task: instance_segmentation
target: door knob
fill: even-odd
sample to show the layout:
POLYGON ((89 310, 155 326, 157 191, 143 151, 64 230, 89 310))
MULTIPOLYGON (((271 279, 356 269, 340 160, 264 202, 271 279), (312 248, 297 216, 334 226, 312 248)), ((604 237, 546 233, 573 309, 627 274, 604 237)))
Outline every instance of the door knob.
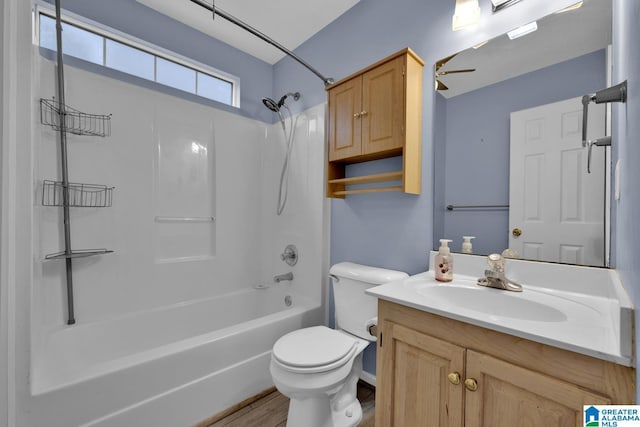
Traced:
POLYGON ((512 230, 512 234, 514 237, 518 237, 522 235, 522 230, 519 228, 517 227, 512 230))
POLYGON ((467 378, 464 383, 467 390, 474 392, 478 389, 478 385, 476 380, 472 378, 467 378))
POLYGON ((447 375, 448 380, 453 384, 456 385, 460 384, 460 374, 457 372, 452 372, 447 375))

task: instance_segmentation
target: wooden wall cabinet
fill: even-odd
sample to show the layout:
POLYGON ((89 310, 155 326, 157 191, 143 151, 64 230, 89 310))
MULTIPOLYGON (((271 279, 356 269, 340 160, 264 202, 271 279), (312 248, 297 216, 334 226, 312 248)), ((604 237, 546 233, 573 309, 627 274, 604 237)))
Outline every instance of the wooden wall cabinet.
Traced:
POLYGON ((378 312, 379 326, 377 361, 376 427, 396 426, 509 427, 522 425, 539 426, 583 426, 583 404, 634 404, 634 369, 602 360, 533 342, 388 302, 380 299, 378 312))
POLYGON ((421 164, 422 74, 424 63, 414 52, 407 48, 388 57, 328 87, 328 143, 327 196, 343 198, 347 194, 377 191, 398 190, 414 194, 420 194, 421 164), (345 167, 349 164, 385 158, 403 156, 403 170, 388 173, 345 178, 345 167), (401 181, 401 185, 397 186, 362 189, 347 189, 349 185, 365 184, 390 181, 401 181))

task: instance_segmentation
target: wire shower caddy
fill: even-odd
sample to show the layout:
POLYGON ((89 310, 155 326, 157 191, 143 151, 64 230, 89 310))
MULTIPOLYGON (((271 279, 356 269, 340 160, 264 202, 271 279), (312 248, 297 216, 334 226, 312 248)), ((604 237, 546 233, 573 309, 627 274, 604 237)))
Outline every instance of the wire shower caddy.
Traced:
POLYGON ((75 183, 69 183, 66 185, 59 181, 43 180, 42 206, 52 206, 65 207, 64 196, 65 187, 66 187, 68 200, 66 205, 70 207, 91 207, 95 208, 112 206, 112 194, 114 187, 109 187, 104 185, 75 183))
POLYGON ((55 130, 59 130, 63 127, 61 121, 64 117, 64 131, 77 135, 81 135, 105 137, 111 135, 111 115, 101 115, 84 113, 65 104, 61 112, 58 102, 55 98, 49 99, 40 98, 40 108, 41 124, 49 126, 55 130))

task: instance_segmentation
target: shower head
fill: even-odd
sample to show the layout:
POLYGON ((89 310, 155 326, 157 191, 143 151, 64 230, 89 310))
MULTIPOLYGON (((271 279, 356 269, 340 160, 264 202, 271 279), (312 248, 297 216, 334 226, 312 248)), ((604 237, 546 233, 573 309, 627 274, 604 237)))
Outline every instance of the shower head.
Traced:
POLYGON ((279 103, 276 103, 273 99, 266 97, 261 99, 263 100, 262 101, 265 106, 270 110, 276 113, 278 113, 280 109, 280 107, 279 103))
POLYGON ((300 95, 299 91, 294 93, 288 93, 281 97, 279 101, 277 102, 270 98, 266 97, 262 99, 263 104, 270 110, 277 113, 284 104, 285 106, 285 101, 289 96, 293 97, 294 101, 298 101, 300 99, 300 95))

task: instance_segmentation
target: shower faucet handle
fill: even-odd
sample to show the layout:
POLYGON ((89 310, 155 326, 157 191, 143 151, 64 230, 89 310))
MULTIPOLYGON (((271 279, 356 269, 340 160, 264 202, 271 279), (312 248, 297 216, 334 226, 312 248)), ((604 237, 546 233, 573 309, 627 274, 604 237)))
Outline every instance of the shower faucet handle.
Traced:
POLYGON ((298 259, 298 253, 297 249, 294 244, 290 244, 288 245, 287 245, 284 251, 280 256, 282 261, 286 262, 289 266, 293 266, 297 263, 298 259))

